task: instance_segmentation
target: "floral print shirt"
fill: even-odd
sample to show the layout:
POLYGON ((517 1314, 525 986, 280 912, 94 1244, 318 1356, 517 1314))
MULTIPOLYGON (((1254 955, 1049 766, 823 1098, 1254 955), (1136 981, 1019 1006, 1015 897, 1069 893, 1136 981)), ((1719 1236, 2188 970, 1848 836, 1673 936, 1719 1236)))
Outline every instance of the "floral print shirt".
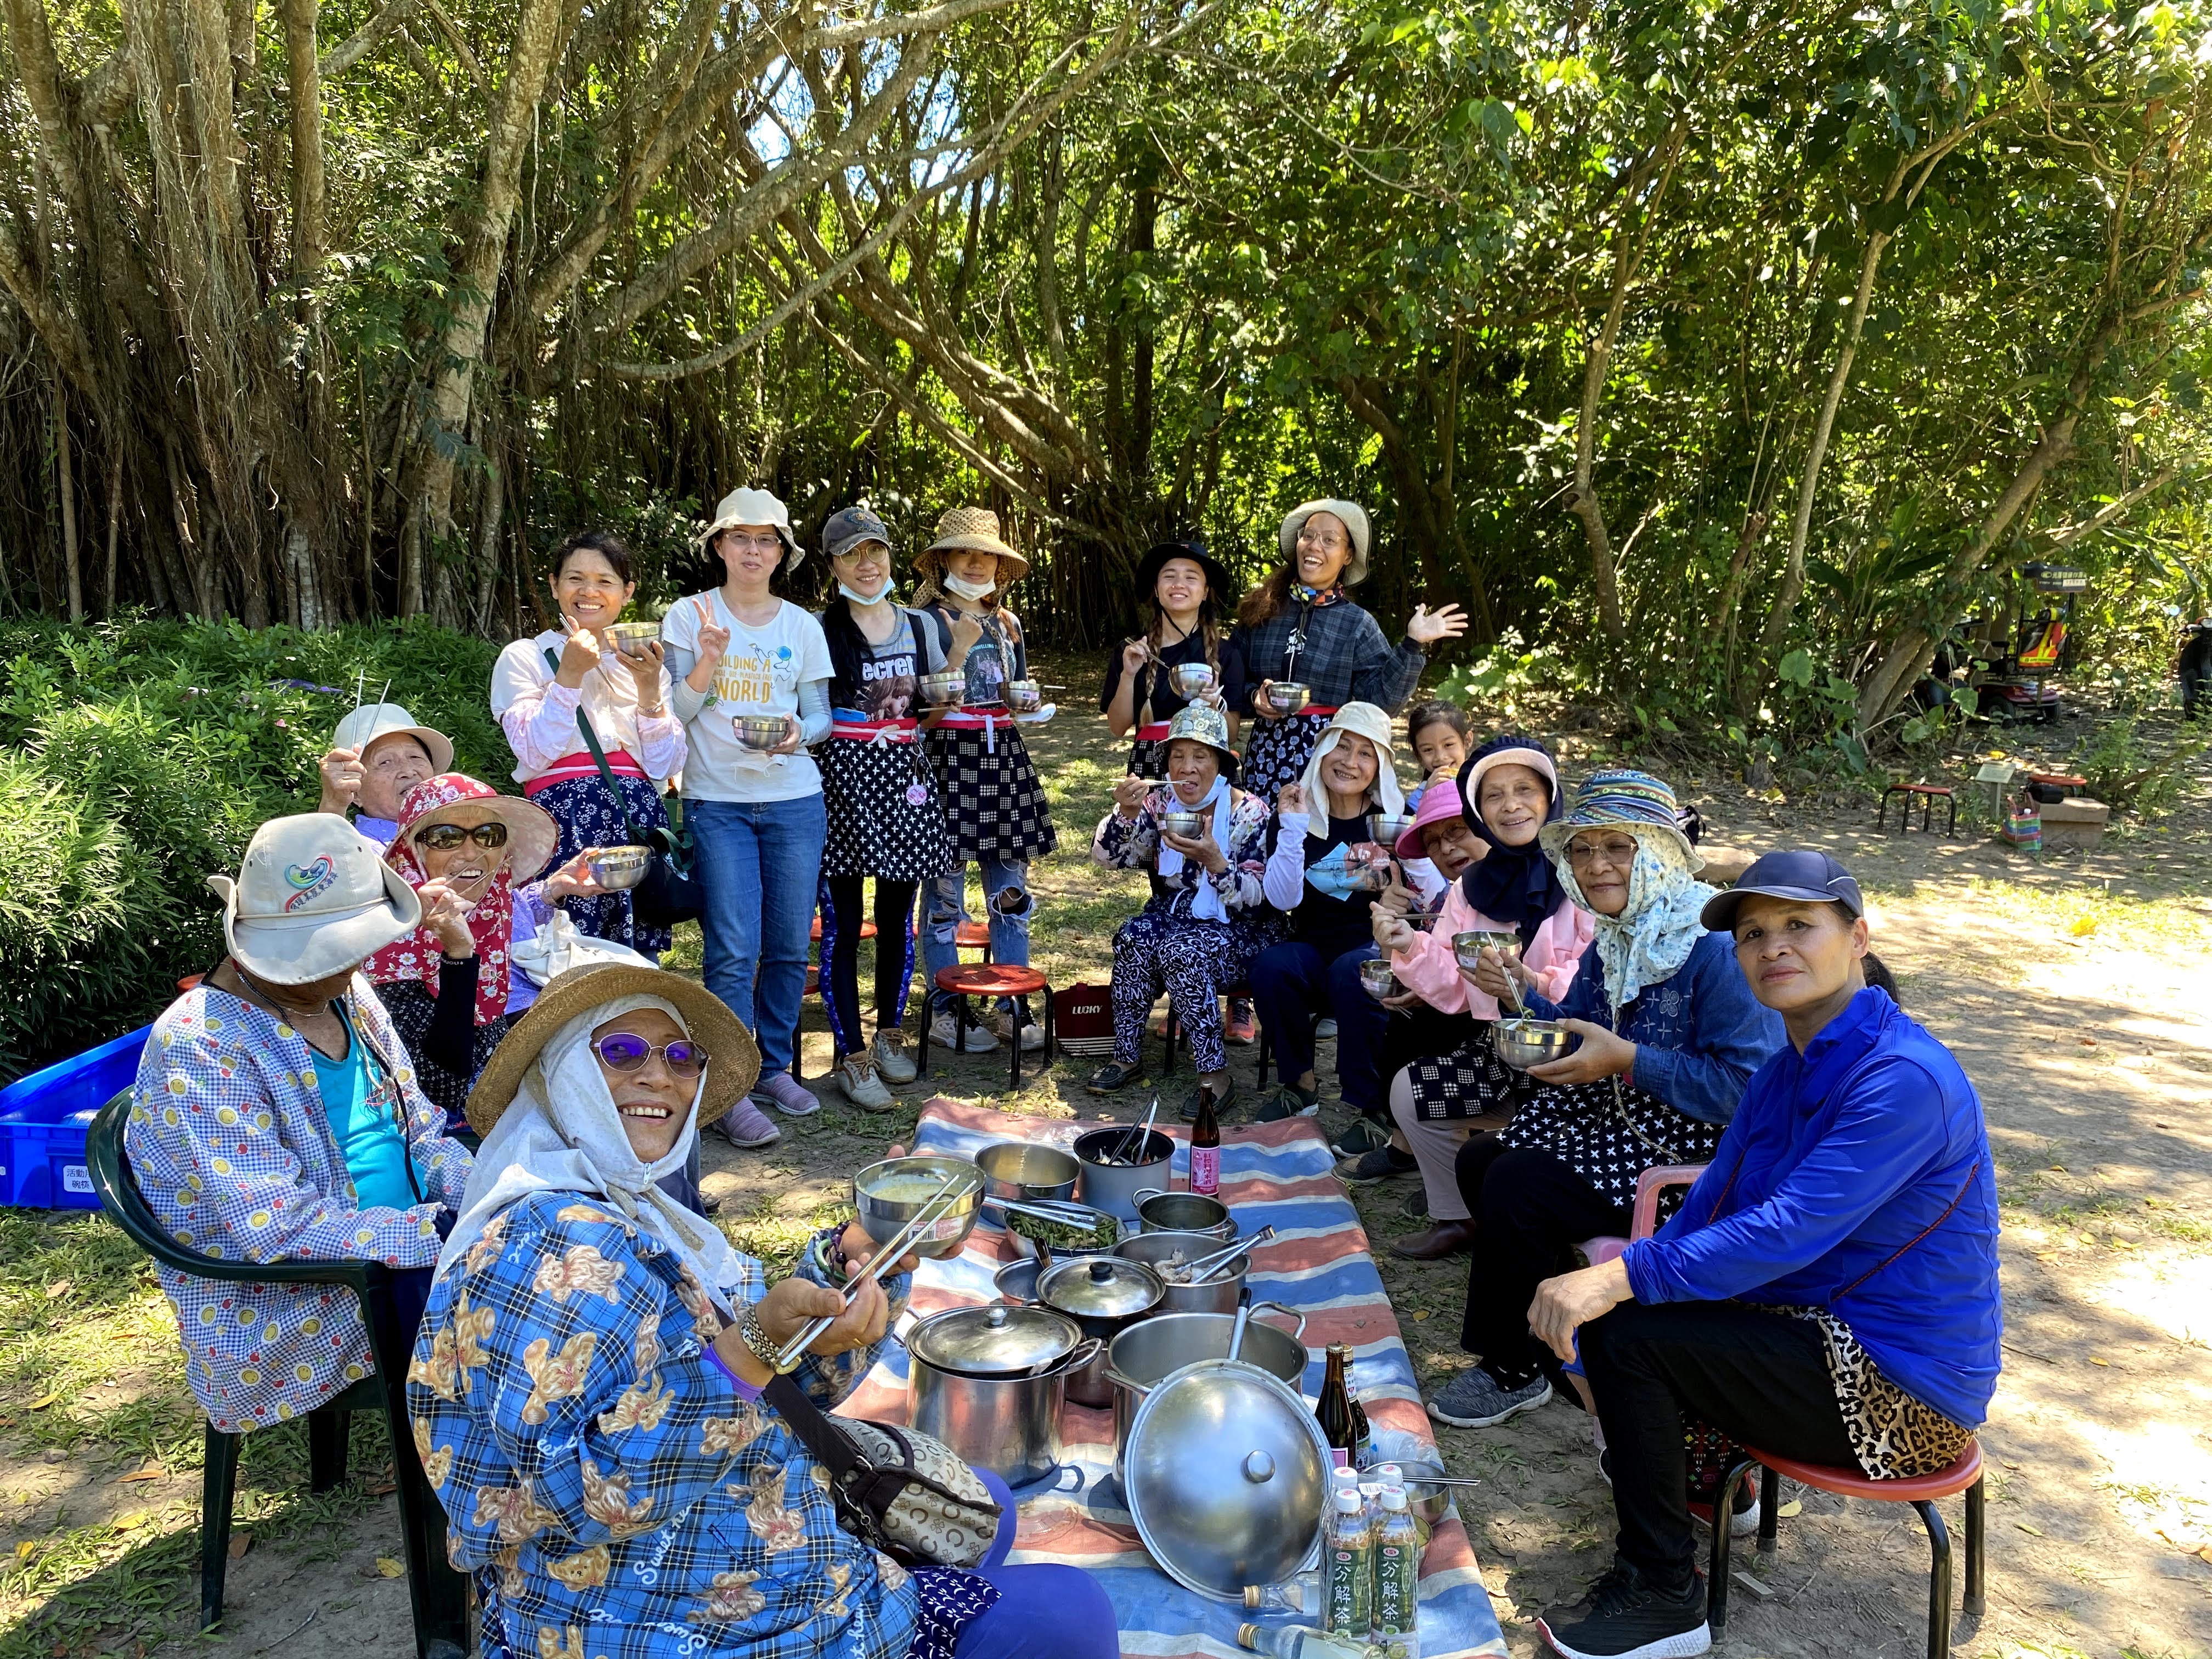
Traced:
MULTIPOLYGON (((824 1653, 879 1659, 908 1653, 919 1602, 909 1575, 838 1526, 825 1470, 769 1406, 743 1398, 707 1349, 725 1322, 683 1260, 594 1196, 538 1192, 503 1211, 433 1288, 408 1381, 416 1445, 449 1517, 448 1553, 457 1568, 475 1572, 485 1595, 487 1632, 499 1632, 509 1653, 575 1659, 654 1659, 744 1654, 748 1659, 794 1659, 824 1653)), ((812 1398, 830 1407, 857 1387, 876 1352, 805 1358, 796 1376, 812 1398)), ((745 1272, 733 1299, 757 1301, 768 1287, 760 1265, 744 1258, 745 1272)), ((886 1281, 895 1317, 910 1282, 902 1275, 886 1281)))
MULTIPOLYGON (((1194 860, 1186 857, 1173 878, 1161 878, 1156 868, 1161 842, 1158 821, 1167 812, 1188 810, 1164 783, 1152 791, 1134 819, 1122 817, 1118 809, 1104 815, 1093 835, 1092 860, 1110 868, 1145 869, 1152 872, 1152 896, 1146 910, 1188 916, 1193 896, 1201 880, 1211 884, 1229 912, 1261 909, 1266 903, 1262 885, 1266 860, 1264 840, 1271 814, 1265 802, 1241 791, 1231 811, 1229 844, 1222 848, 1228 867, 1218 876, 1206 872, 1194 860)), ((1212 808, 1203 809, 1210 826, 1212 808)))
MULTIPOLYGON (((409 1208, 362 1207, 322 1107, 312 1053, 301 1034, 258 1006, 204 984, 186 993, 156 1020, 141 1060, 124 1137, 135 1181, 160 1224, 182 1245, 220 1260, 368 1259, 395 1267, 429 1267, 441 1247, 434 1220, 440 1203, 458 1209, 473 1163, 469 1152, 446 1135, 447 1115, 421 1094, 404 1048, 366 980, 356 975, 349 995, 351 1026, 370 1051, 370 1109, 402 1116, 422 1202, 409 1208)), ((161 1267, 157 1273, 178 1322, 190 1384, 214 1427, 231 1434, 292 1419, 325 1403, 374 1370, 356 1296, 343 1286, 235 1283, 197 1279, 161 1267)))

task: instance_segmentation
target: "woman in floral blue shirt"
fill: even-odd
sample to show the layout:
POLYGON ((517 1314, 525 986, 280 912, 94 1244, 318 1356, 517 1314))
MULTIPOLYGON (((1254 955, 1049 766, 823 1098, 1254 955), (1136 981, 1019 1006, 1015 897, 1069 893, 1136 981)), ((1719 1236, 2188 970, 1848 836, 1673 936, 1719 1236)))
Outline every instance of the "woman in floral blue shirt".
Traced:
POLYGON ((704 987, 656 969, 617 965, 582 969, 555 979, 492 1057, 469 1103, 484 1142, 462 1214, 442 1256, 408 1383, 415 1442, 448 1514, 450 1558, 478 1577, 487 1653, 601 1659, 710 1656, 1098 1659, 1115 1651, 1113 1612, 1095 1580, 1071 1566, 1003 1566, 1014 1522, 1011 1495, 994 1486, 1003 1511, 999 1539, 977 1571, 902 1569, 840 1527, 826 1471, 763 1396, 772 1353, 818 1314, 839 1316, 802 1360, 796 1380, 825 1408, 846 1396, 872 1365, 909 1283, 906 1273, 860 1288, 845 1310, 832 1286, 875 1248, 856 1224, 817 1234, 795 1274, 770 1285, 762 1263, 733 1252, 717 1229, 660 1194, 655 1181, 681 1165, 699 1129, 745 1096, 760 1064, 750 1035, 704 987))

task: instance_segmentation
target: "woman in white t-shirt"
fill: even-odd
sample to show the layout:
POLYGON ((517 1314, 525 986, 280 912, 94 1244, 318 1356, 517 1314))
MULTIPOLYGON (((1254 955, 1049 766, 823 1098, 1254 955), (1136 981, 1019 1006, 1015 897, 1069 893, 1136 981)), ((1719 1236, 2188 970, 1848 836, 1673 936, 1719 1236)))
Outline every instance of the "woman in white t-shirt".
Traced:
POLYGON ((793 1116, 817 1111, 818 1102, 792 1074, 826 824, 821 772, 807 748, 830 734, 831 659, 820 622, 771 591, 771 578, 801 561, 785 504, 769 492, 740 488, 723 499, 699 544, 726 574, 722 586, 678 601, 663 618, 663 638, 675 678, 673 704, 687 731, 689 757, 683 781, 685 821, 693 836, 703 898, 704 981, 757 1036, 763 1068, 753 1097, 793 1116), (787 729, 782 740, 769 750, 749 750, 738 741, 736 716, 782 715, 787 729))

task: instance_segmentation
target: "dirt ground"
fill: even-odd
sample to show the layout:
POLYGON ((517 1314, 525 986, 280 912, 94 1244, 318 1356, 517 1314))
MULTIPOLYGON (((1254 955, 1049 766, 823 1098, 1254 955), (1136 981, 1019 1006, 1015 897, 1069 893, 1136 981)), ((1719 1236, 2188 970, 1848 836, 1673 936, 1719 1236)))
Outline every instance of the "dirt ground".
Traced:
MULTIPOLYGON (((2212 941, 2212 790, 2154 829, 2113 837, 2099 852, 2026 860, 1976 835, 1875 834, 1870 796, 1790 796, 1674 769, 1723 844, 1826 846, 1869 886, 1878 948, 1899 975, 1907 1008, 1956 1050, 1984 1099, 2005 1207, 2006 1370, 1982 1441, 1990 1467, 1988 1613, 1956 1627, 1960 1654, 2140 1659, 2212 1654, 2212 1029, 2204 953, 2212 941)), ((381 1431, 356 1430, 356 1481, 324 1499, 306 1498, 301 1437, 282 1430, 250 1439, 240 1510, 254 1544, 232 1567, 226 1628, 208 1639, 188 1634, 197 1554, 198 1448, 166 1309, 134 1265, 82 1231, 67 1235, 78 1285, 41 1284, 57 1255, 0 1266, 0 1306, 65 1322, 94 1282, 105 1287, 82 1316, 103 1347, 64 1372, 11 1348, 0 1365, 0 1658, 195 1652, 367 1659, 410 1653, 405 1584, 378 1565, 399 1552, 394 1499, 376 1493, 381 1431)), ((1735 1589, 1723 1655, 1904 1656, 1923 1651, 1927 1548, 1909 1510, 1788 1490, 1778 1556, 1737 1555, 1765 1594, 1735 1589)), ((1513 1656, 1538 1653, 1534 1617, 1571 1600, 1610 1560, 1612 1511, 1580 1411, 1561 1401, 1496 1430, 1439 1435, 1453 1469, 1486 1480, 1460 1503, 1513 1656)), ((1138 1116, 1145 1096, 1097 1102, 1080 1086, 1091 1062, 1066 1059, 1008 1100, 1004 1053, 945 1064, 894 1117, 850 1110, 820 1079, 830 1059, 818 1007, 810 1005, 804 1065, 828 1105, 762 1154, 711 1144, 708 1183, 734 1237, 763 1255, 786 1249, 840 1200, 848 1172, 911 1126, 913 1109, 934 1091, 1045 1115, 1138 1116)), ((1037 957, 1059 982, 1104 976, 1111 925, 1133 902, 1130 883, 1099 880, 1081 856, 1116 762, 1084 714, 1042 732, 1035 746, 1054 788, 1062 849, 1037 870, 1037 957)), ((1424 1384, 1468 1362, 1455 1346, 1466 1261, 1416 1266, 1380 1256, 1424 1384)), ((1411 1180, 1359 1189, 1359 1208, 1377 1242, 1425 1224, 1402 1215, 1411 1180)), ((1231 1051, 1241 1086, 1256 1085, 1250 1049, 1231 1051)), ((1327 1097, 1323 1123, 1334 1134, 1351 1114, 1327 1097)), ((1598 752, 1568 744, 1571 770, 1598 752)), ((1961 1504, 1944 1505, 1957 1540, 1961 1504)))

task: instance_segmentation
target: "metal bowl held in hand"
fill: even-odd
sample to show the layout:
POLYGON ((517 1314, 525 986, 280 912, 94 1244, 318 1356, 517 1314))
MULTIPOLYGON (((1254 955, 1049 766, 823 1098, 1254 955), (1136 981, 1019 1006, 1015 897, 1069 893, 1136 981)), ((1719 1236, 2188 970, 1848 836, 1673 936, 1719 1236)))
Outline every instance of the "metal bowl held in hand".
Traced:
POLYGON ((608 625, 600 630, 601 638, 611 648, 626 655, 642 655, 647 646, 659 639, 660 631, 659 624, 648 622, 624 622, 608 625))
MULTIPOLYGON (((1124 1328, 1158 1312, 1165 1288, 1158 1275, 1146 1265, 1112 1257, 1087 1257, 1059 1263, 1038 1274, 1037 1296, 1043 1306, 1075 1320, 1084 1334, 1109 1341, 1124 1328)), ((1112 1388, 1104 1377, 1105 1355, 1103 1347, 1091 1362, 1069 1376, 1066 1396, 1079 1404, 1104 1407, 1112 1402, 1112 1388)))
POLYGON ((737 739, 744 748, 756 751, 767 751, 784 742, 789 735, 789 726, 785 717, 781 715, 740 715, 733 717, 737 739))
POLYGON ((636 887, 645 878, 650 866, 651 853, 646 847, 620 846, 593 850, 588 856, 587 863, 596 882, 605 890, 623 890, 636 887))
POLYGON ((1007 708, 1017 714, 1033 713, 1042 705, 1042 690, 1041 684, 1034 679, 1009 679, 1005 684, 1004 693, 1007 708))
POLYGON ((1167 1133, 1156 1130, 1142 1132, 1133 1126, 1094 1130, 1077 1138, 1073 1152, 1081 1170, 1079 1193, 1082 1202, 1123 1218, 1135 1218, 1139 1193, 1159 1188, 1173 1156, 1176 1144, 1167 1133))
POLYGON ((936 708, 957 708, 963 702, 965 691, 965 674, 956 672, 942 672, 920 676, 916 684, 927 706, 936 708))
POLYGON ((934 1223, 922 1242, 913 1246, 913 1253, 926 1258, 944 1258, 957 1253, 976 1222, 982 1196, 983 1177, 980 1170, 969 1160, 938 1156, 912 1156, 883 1160, 865 1167, 853 1177, 853 1200, 864 1230, 878 1244, 889 1243, 917 1215, 951 1176, 955 1178, 947 1197, 953 1200, 944 1217, 934 1223))
POLYGON ((1517 957, 1520 952, 1520 943, 1516 934, 1484 930, 1455 933, 1452 940, 1455 960, 1462 969, 1472 973, 1480 964, 1482 952, 1486 950, 1498 950, 1505 954, 1517 957))
POLYGON ((1520 1070, 1565 1058, 1578 1045, 1578 1036, 1555 1022, 1534 1019, 1501 1019, 1492 1023, 1498 1057, 1509 1066, 1520 1070))
POLYGON ((1064 1200, 1074 1198, 1081 1170, 1074 1156, 1056 1147, 1026 1142, 1004 1142, 989 1145, 977 1152, 975 1161, 983 1176, 986 1191, 989 1197, 1020 1200, 1064 1200))
POLYGON ((1216 688, 1219 679, 1218 671, 1208 663, 1177 665, 1169 673, 1170 684, 1176 694, 1187 699, 1194 699, 1216 688))
POLYGON ((1310 687, 1301 684, 1283 682, 1272 684, 1267 690, 1268 702, 1280 714, 1287 714, 1297 713, 1306 708, 1312 699, 1310 687))
MULTIPOLYGON (((1233 1314, 1164 1312, 1125 1329, 1109 1346, 1106 1375, 1114 1390, 1117 1469, 1127 1450, 1128 1431, 1141 1398, 1166 1376, 1199 1361, 1226 1359, 1236 1322, 1233 1314)), ((1310 1357, 1300 1339, 1307 1322, 1304 1315, 1279 1303, 1255 1303, 1237 1358, 1283 1380, 1295 1392, 1300 1389, 1310 1357), (1260 1322, 1261 1310, 1284 1314, 1296 1322, 1289 1331, 1260 1322)))
POLYGON ((1186 840, 1196 840, 1205 833, 1208 826, 1208 816, 1194 811, 1178 811, 1165 812, 1160 818, 1160 826, 1164 832, 1186 840))
POLYGON ((994 1307, 950 1309, 918 1322, 908 1334, 910 1420, 915 1429, 938 1437, 972 1465, 990 1469, 1012 1486, 1042 1479, 1058 1467, 1061 1448, 1060 1425, 1069 1372, 1097 1358, 1101 1344, 1085 1340, 1073 1321, 1045 1309, 994 1307))
POLYGON ((1249 1257, 1238 1257, 1200 1284, 1176 1283, 1170 1270, 1181 1263, 1196 1261, 1223 1249, 1223 1241, 1213 1234, 1181 1231, 1148 1231, 1122 1241, 1114 1253, 1123 1259, 1143 1262, 1161 1273, 1164 1287, 1163 1313, 1197 1312, 1233 1314, 1248 1277, 1249 1257))
POLYGON ((1368 823, 1370 837, 1377 844, 1394 850, 1401 836, 1413 826, 1414 819, 1412 816, 1376 812, 1369 815, 1368 823))
POLYGON ((1181 1231, 1204 1232, 1225 1243, 1237 1237, 1238 1228, 1226 1205, 1218 1199, 1201 1194, 1146 1188, 1134 1194, 1140 1232, 1181 1231))
POLYGON ((1378 1000, 1398 993, 1401 988, 1397 983, 1391 963, 1386 958, 1363 960, 1358 965, 1359 977, 1364 989, 1372 997, 1378 1000))
POLYGON ((1219 1602, 1241 1602, 1245 1584, 1280 1583, 1298 1572, 1316 1555, 1331 1462, 1328 1445, 1318 1423, 1298 1394, 1279 1377, 1241 1361, 1205 1360, 1178 1370, 1149 1390, 1135 1412, 1121 1471, 1126 1501, 1138 1533, 1157 1564, 1184 1586, 1219 1602))

